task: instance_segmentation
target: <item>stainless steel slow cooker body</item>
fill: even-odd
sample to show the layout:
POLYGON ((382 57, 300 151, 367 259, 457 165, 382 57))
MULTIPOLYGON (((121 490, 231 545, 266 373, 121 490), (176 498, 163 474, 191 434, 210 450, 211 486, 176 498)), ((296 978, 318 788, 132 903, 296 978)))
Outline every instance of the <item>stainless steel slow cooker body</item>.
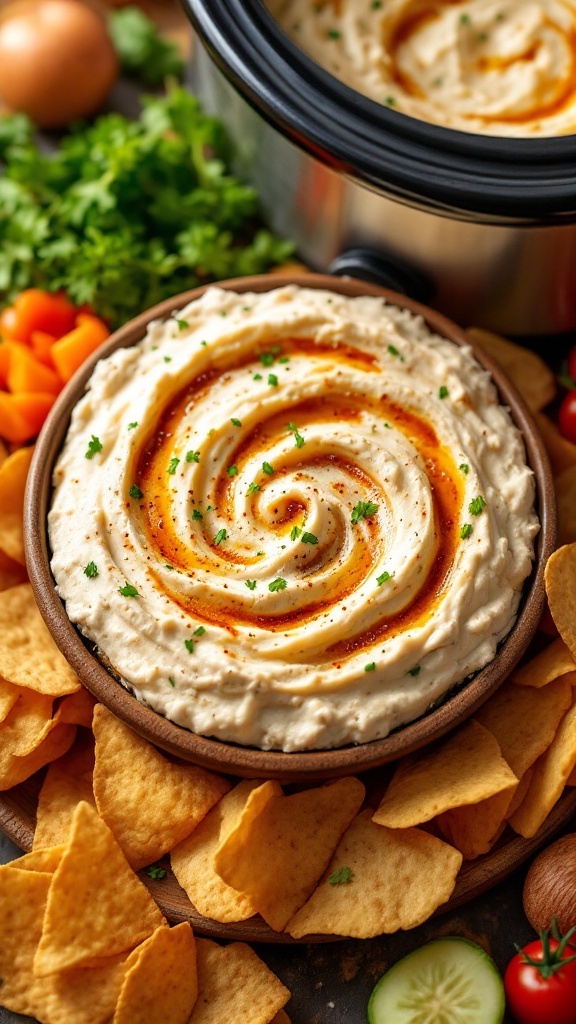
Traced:
POLYGON ((295 239, 300 256, 315 269, 354 273, 425 300, 460 323, 473 323, 511 334, 549 334, 576 328, 576 137, 512 139, 469 134, 421 122, 377 104, 348 88, 315 64, 286 37, 259 0, 181 0, 203 45, 195 48, 191 82, 206 110, 222 118, 235 144, 238 173, 258 188, 267 218, 275 231, 295 239))

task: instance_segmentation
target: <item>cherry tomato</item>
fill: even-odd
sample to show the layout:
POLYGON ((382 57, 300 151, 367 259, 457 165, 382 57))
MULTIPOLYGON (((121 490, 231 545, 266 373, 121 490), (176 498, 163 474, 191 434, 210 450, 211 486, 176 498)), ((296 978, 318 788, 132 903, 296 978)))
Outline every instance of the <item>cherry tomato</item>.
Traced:
POLYGON ((576 1024, 576 949, 566 944, 566 937, 562 943, 543 932, 541 938, 530 943, 510 961, 504 977, 505 990, 508 1007, 518 1024, 576 1024))
POLYGON ((562 401, 558 415, 558 422, 559 428, 564 438, 576 445, 576 389, 568 391, 562 401))

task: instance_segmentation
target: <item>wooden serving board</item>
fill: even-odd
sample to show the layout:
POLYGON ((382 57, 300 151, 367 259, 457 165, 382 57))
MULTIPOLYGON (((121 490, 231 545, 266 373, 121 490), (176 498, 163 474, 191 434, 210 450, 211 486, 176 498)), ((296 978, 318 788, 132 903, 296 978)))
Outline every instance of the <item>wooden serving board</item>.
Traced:
MULTIPOLYGON (((568 787, 536 835, 530 839, 523 839, 508 829, 491 852, 473 861, 464 862, 450 900, 438 909, 437 914, 448 912, 475 898, 502 880, 570 824, 571 819, 576 818, 576 787, 568 787)), ((204 917, 197 912, 171 871, 169 855, 158 862, 167 872, 162 880, 152 880, 145 869, 138 874, 168 920, 173 923, 189 921, 196 934, 239 941, 287 944, 334 941, 341 936, 308 936, 297 941, 287 934, 275 932, 258 916, 239 923, 223 924, 204 917)), ((32 848, 37 800, 44 773, 40 772, 34 777, 11 790, 0 794, 0 828, 18 847, 27 852, 32 848)))

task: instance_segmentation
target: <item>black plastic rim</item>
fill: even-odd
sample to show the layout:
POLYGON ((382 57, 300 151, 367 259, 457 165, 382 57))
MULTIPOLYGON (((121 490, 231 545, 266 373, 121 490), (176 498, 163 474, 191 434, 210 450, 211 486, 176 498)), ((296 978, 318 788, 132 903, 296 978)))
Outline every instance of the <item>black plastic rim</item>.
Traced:
POLYGON ((465 215, 480 214, 499 221, 522 221, 528 224, 576 220, 576 135, 531 139, 506 138, 473 134, 444 128, 395 112, 360 95, 319 67, 286 36, 267 11, 262 0, 181 0, 190 21, 217 66, 254 109, 291 141, 332 168, 382 192, 407 202, 465 215))

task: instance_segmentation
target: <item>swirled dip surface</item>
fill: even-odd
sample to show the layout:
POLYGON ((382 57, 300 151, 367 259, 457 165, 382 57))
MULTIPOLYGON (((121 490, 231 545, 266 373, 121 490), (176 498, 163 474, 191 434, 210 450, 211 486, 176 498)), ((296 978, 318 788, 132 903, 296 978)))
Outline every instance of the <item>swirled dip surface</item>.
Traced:
POLYGON ((266 0, 268 8, 289 35, 320 65, 354 89, 379 102, 417 118, 463 131, 506 136, 554 136, 576 132, 576 0, 355 0, 266 0))
POLYGON ((537 520, 532 510, 534 487, 521 439, 491 382, 469 351, 431 334, 421 319, 373 297, 354 298, 288 286, 261 295, 232 293, 214 288, 165 323, 154 322, 142 342, 98 363, 84 398, 78 403, 55 473, 55 491, 49 519, 52 568, 68 613, 137 696, 174 721, 197 732, 259 747, 292 750, 328 747, 374 739, 421 714, 452 685, 487 663, 514 621, 522 585, 530 570, 537 520))

